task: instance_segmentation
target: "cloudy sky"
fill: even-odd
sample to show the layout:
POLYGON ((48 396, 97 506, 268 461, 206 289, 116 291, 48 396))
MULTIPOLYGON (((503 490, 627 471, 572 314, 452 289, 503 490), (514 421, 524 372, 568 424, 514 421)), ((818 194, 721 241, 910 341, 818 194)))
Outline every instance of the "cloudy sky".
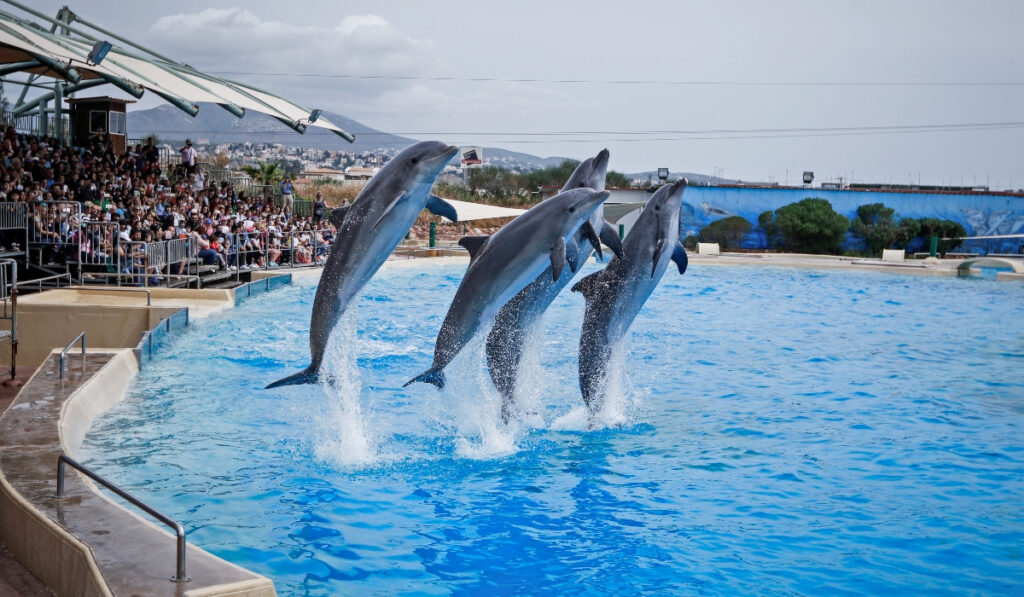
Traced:
MULTIPOLYGON (((952 2, 938 0, 633 2, 525 0, 513 2, 447 1, 192 1, 120 3, 92 0, 69 4, 78 15, 197 67, 267 88, 307 105, 335 111, 387 132, 460 144, 494 145, 542 156, 584 157, 608 146, 614 170, 635 171, 664 167, 744 179, 796 183, 803 170, 814 170, 819 180, 986 184, 997 188, 1024 187, 1024 4, 1018 1, 952 2)), ((52 16, 66 0, 33 0, 32 6, 52 16)), ((150 108, 160 100, 149 96, 139 105, 150 108)))

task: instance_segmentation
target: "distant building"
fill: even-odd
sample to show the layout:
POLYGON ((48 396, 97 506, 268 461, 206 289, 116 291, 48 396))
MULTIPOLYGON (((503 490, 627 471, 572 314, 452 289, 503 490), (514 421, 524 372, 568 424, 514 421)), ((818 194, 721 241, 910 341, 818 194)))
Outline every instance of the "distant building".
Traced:
POLYGON ((346 172, 339 170, 328 168, 313 168, 300 171, 299 176, 313 180, 342 181, 346 180, 346 172))
POLYGON ((369 180, 380 170, 377 168, 352 166, 346 168, 344 174, 346 179, 351 180, 369 180))

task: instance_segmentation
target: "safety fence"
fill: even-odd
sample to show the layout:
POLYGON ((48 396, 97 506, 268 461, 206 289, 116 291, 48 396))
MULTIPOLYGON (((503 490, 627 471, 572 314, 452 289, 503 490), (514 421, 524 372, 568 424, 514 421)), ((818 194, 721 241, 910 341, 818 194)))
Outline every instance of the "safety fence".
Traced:
POLYGON ((0 202, 0 254, 12 256, 22 254, 27 255, 28 245, 28 205, 23 202, 0 202))
POLYGON ((76 201, 31 201, 26 203, 28 221, 27 230, 29 259, 35 251, 39 265, 63 263, 73 256, 72 246, 78 244, 75 237, 80 234, 80 224, 83 220, 82 211, 82 204, 76 201))

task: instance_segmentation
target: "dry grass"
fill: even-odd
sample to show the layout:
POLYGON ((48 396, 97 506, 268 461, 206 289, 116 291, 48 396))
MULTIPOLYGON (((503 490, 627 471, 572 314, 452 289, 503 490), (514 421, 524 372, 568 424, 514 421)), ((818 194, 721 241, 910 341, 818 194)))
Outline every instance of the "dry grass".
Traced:
POLYGON ((304 183, 295 185, 298 196, 303 199, 314 200, 316 192, 321 192, 328 206, 335 207, 352 202, 365 185, 365 182, 353 182, 343 183, 320 181, 318 182, 304 183))
MULTIPOLYGON (((429 226, 431 221, 437 222, 437 240, 446 243, 455 243, 462 237, 468 235, 491 235, 513 218, 493 218, 462 223, 453 223, 424 211, 418 218, 410 232, 410 240, 429 241, 429 226)), ((301 199, 313 199, 317 191, 321 192, 328 206, 333 207, 352 202, 361 190, 365 187, 365 183, 344 183, 320 181, 296 184, 296 191, 301 199)))

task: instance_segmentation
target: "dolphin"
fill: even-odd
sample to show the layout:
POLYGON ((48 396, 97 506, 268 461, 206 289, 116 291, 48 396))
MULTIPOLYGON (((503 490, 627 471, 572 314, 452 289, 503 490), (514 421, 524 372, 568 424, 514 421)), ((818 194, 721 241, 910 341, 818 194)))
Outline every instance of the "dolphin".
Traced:
POLYGON ((319 379, 319 371, 330 333, 350 303, 406 235, 423 208, 456 222, 456 210, 449 204, 430 192, 438 173, 458 151, 457 147, 434 141, 425 141, 408 147, 391 160, 376 174, 347 208, 334 208, 329 220, 337 229, 333 246, 323 270, 314 301, 310 329, 311 364, 304 370, 269 384, 267 388, 314 383, 319 379))
POLYGON ((434 359, 431 368, 409 381, 405 386, 418 381, 430 383, 443 390, 445 383, 443 369, 497 312, 509 300, 550 264, 553 278, 557 280, 567 262, 574 271, 578 266, 578 249, 572 235, 610 194, 583 188, 563 192, 538 204, 489 237, 465 237, 458 242, 470 252, 471 261, 450 306, 435 343, 434 359))
POLYGON ((599 412, 603 405, 607 363, 611 357, 613 348, 622 340, 639 311, 658 283, 671 261, 675 262, 681 275, 685 272, 688 262, 687 254, 679 241, 679 219, 682 195, 686 185, 686 178, 673 184, 662 186, 647 203, 622 244, 622 256, 613 258, 605 269, 586 276, 572 287, 572 291, 582 293, 586 301, 586 305, 579 347, 579 384, 585 402, 592 415, 599 412))
MULTIPOLYGON (((486 341, 486 357, 489 374, 495 386, 502 395, 502 420, 507 423, 511 417, 515 386, 523 350, 523 344, 530 329, 550 305, 557 295, 572 279, 575 271, 563 270, 560 276, 554 281, 549 266, 533 281, 524 288, 499 310, 486 341)), ((617 233, 604 219, 603 203, 594 211, 589 220, 590 230, 585 223, 574 234, 574 239, 579 248, 579 263, 585 263, 593 249, 586 243, 593 231, 598 231, 601 242, 612 249, 616 255, 621 255, 621 244, 617 233)), ((588 188, 599 191, 604 191, 609 154, 605 148, 595 156, 580 163, 561 190, 565 191, 574 188, 588 188)))

